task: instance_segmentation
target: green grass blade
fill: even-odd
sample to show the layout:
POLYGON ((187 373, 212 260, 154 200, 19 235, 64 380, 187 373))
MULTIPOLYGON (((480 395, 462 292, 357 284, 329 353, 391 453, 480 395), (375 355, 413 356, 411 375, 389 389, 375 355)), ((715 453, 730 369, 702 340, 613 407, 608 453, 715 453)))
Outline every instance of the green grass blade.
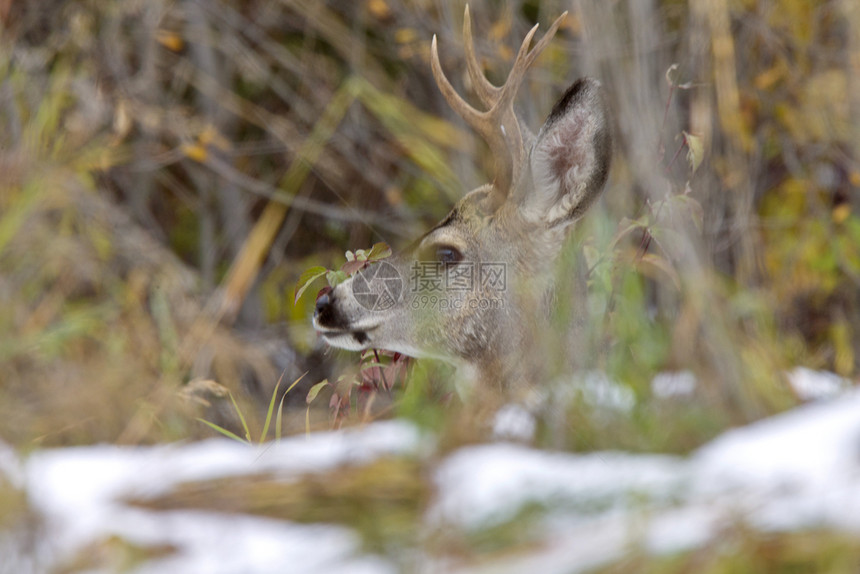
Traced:
POLYGON ((283 371, 277 382, 272 394, 267 410, 265 422, 260 436, 259 443, 262 444, 265 440, 271 421, 275 403, 278 394, 278 390, 283 379, 284 373, 283 371))
POLYGON ((250 442, 242 439, 242 438, 230 431, 211 422, 201 418, 197 418, 198 421, 206 425, 215 431, 223 435, 228 438, 232 439, 244 444, 250 444, 250 442))
POLYGON ((247 444, 251 444, 252 442, 250 432, 250 430, 244 416, 233 395, 233 394, 228 392, 228 394, 242 425, 245 435, 247 444))
POLYGON ((283 407, 286 397, 289 393, 308 373, 306 370, 302 375, 295 380, 285 392, 282 396, 277 410, 276 419, 275 437, 276 441, 280 441, 281 437, 283 407))

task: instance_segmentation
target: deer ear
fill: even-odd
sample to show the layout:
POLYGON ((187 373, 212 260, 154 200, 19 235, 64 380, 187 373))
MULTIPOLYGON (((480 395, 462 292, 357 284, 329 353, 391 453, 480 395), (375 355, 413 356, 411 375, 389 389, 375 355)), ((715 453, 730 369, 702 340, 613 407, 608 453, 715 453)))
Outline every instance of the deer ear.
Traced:
POLYGON ((521 211, 529 221, 551 226, 569 224, 581 217, 603 190, 608 174, 611 161, 612 147, 608 110, 600 83, 592 78, 583 78, 576 81, 555 105, 547 120, 537 136, 530 153, 529 162, 531 185, 520 189, 521 211))

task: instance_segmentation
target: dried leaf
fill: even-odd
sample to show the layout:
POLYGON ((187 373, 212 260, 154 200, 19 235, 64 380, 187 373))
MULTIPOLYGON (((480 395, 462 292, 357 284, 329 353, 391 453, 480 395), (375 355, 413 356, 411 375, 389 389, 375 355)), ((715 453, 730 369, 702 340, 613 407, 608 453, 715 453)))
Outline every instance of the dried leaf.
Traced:
POLYGON ((682 131, 688 150, 686 158, 691 167, 693 173, 695 173, 704 158, 704 144, 701 137, 690 134, 682 131))
POLYGON ((680 276, 670 261, 664 257, 653 253, 648 253, 641 257, 638 263, 638 267, 651 267, 660 271, 670 278, 676 289, 680 290, 681 286, 680 276))
POLYGON ((182 50, 184 46, 184 40, 178 34, 163 30, 159 30, 156 35, 156 40, 164 47, 174 52, 178 52, 182 50))
POLYGON ((592 269, 596 266, 600 259, 600 251, 591 244, 583 245, 583 252, 586 262, 587 268, 592 269))
POLYGON ((679 67, 679 63, 674 63, 666 70, 665 76, 667 83, 671 86, 676 86, 675 80, 677 79, 677 71, 679 67))
POLYGON ((387 19, 391 14, 391 8, 385 0, 369 0, 367 4, 368 12, 378 19, 387 19))
POLYGON ((198 137, 199 144, 206 146, 213 145, 222 151, 227 152, 231 150, 232 146, 229 140, 220 133, 214 125, 208 124, 203 130, 198 137))
POLYGON ((396 43, 401 44, 406 44, 416 42, 419 38, 419 34, 415 29, 411 28, 398 28, 394 33, 394 38, 396 43))
POLYGON ((208 157, 207 149, 201 145, 196 143, 194 144, 182 144, 181 149, 182 153, 187 157, 195 161, 202 163, 206 161, 208 157))
POLYGON ((704 210, 700 202, 688 195, 676 195, 671 199, 676 206, 685 211, 693 222, 698 232, 701 233, 703 228, 704 210))
POLYGON ((618 230, 610 243, 610 249, 614 249, 620 240, 634 231, 638 229, 643 229, 647 230, 649 223, 647 216, 643 216, 636 220, 631 220, 625 217, 624 216, 618 226, 618 230))
POLYGON ((341 266, 340 270, 348 275, 351 275, 359 270, 363 268, 367 265, 367 261, 354 259, 355 260, 348 261, 341 266))
POLYGON ((850 216, 851 212, 851 204, 847 202, 837 205, 832 211, 832 218, 835 223, 842 223, 850 216))

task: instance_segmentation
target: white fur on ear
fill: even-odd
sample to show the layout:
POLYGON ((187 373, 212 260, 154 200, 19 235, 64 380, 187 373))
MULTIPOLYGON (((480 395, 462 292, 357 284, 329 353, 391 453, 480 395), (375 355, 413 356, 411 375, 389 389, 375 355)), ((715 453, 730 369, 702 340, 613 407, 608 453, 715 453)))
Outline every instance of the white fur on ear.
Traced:
POLYGON ((602 189, 608 169, 611 148, 605 106, 601 97, 599 83, 589 79, 581 79, 575 83, 559 101, 537 137, 529 158, 532 189, 527 191, 522 200, 522 212, 528 221, 552 226, 563 222, 568 223, 575 221, 587 208, 602 189))

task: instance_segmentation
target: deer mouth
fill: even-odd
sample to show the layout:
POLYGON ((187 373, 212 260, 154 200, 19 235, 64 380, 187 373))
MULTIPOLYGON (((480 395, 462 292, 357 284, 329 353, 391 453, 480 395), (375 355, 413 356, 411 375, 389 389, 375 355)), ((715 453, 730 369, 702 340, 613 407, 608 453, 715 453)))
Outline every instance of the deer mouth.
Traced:
POLYGON ((354 321, 345 316, 337 304, 337 300, 333 292, 328 292, 320 296, 316 302, 313 320, 313 325, 316 330, 329 345, 348 350, 364 350, 370 347, 371 339, 371 333, 380 327, 381 323, 369 317, 354 321))
POLYGON ((354 351, 367 349, 370 345, 370 337, 368 333, 376 329, 376 328, 357 330, 329 328, 315 325, 318 332, 328 344, 335 347, 354 351))

